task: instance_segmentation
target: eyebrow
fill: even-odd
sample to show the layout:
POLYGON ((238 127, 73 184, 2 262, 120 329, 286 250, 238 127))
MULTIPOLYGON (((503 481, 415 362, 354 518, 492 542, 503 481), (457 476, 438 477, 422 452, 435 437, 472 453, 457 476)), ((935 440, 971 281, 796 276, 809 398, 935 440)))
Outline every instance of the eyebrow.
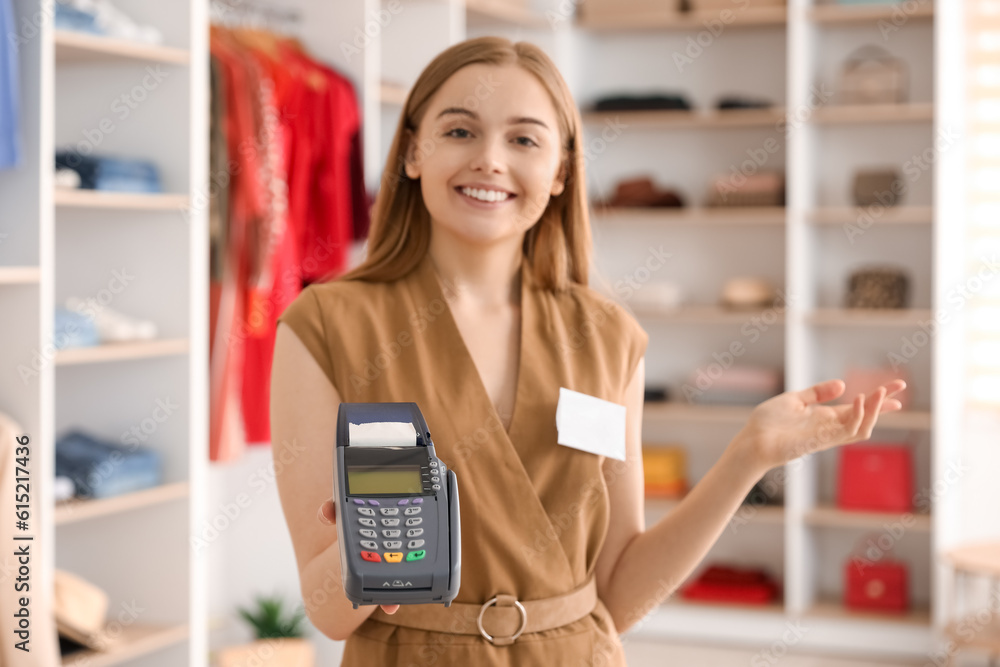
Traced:
MULTIPOLYGON (((461 107, 448 107, 438 114, 437 119, 450 114, 464 115, 474 120, 479 120, 479 116, 474 111, 461 107)), ((508 123, 512 125, 521 124, 536 124, 546 129, 550 128, 542 121, 532 117, 523 116, 521 117, 512 117, 508 119, 508 123)))

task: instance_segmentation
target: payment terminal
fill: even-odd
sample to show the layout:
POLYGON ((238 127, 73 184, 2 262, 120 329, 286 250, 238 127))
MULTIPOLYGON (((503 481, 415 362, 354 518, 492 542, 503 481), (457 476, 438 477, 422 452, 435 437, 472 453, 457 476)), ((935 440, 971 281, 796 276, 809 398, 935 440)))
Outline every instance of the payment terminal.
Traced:
POLYGON ((338 417, 334 477, 334 495, 338 510, 337 524, 344 589, 353 606, 442 603, 448 607, 457 595, 460 583, 460 520, 456 475, 436 456, 429 429, 415 402, 391 403, 340 403, 338 417))

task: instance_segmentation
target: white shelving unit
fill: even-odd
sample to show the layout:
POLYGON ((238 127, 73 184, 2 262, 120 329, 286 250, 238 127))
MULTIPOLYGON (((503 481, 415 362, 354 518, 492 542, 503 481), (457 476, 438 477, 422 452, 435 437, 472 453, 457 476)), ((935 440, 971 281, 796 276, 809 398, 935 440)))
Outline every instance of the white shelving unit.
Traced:
POLYGON ((21 28, 21 109, 24 162, 19 169, 0 172, 0 198, 4 203, 4 241, 0 246, 0 300, 16 326, 3 328, 0 357, 7 379, 0 384, 0 408, 12 416, 32 439, 32 486, 40 499, 40 515, 33 518, 34 537, 50 546, 32 574, 40 583, 35 605, 51 600, 53 569, 66 569, 96 584, 109 595, 109 628, 120 640, 110 651, 76 653, 64 658, 63 665, 203 665, 207 656, 206 585, 202 557, 188 545, 202 512, 207 456, 207 249, 207 211, 190 205, 207 180, 207 11, 199 0, 168 3, 116 0, 116 5, 138 22, 156 26, 166 38, 163 47, 53 29, 54 0, 15 0, 16 25, 21 28), (74 427, 116 443, 137 426, 143 445, 160 451, 164 464, 164 483, 159 487, 108 499, 54 504, 50 481, 54 475, 54 445, 57 438, 74 427), (55 189, 53 179, 55 150, 69 148, 87 154, 145 158, 159 165, 166 194, 148 195, 55 189), (56 351, 54 344, 54 310, 69 296, 91 297, 116 310, 157 323, 157 340, 56 351))

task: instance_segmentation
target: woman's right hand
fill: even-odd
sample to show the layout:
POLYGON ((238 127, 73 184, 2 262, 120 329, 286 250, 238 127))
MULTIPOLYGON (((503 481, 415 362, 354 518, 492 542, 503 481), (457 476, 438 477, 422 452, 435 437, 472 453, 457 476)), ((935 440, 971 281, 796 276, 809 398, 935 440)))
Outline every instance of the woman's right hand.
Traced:
MULTIPOLYGON (((318 517, 321 523, 335 528, 336 524, 336 516, 334 503, 332 498, 322 503, 318 511, 318 517)), ((398 609, 400 605, 379 605, 386 614, 394 614, 398 609)))

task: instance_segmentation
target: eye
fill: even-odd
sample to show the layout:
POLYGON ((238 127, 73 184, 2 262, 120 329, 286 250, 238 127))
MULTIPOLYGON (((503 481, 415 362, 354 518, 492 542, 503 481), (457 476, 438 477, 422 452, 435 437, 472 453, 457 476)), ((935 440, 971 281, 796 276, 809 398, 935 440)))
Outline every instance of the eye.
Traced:
POLYGON ((526 136, 516 137, 515 141, 519 141, 524 140, 529 143, 522 143, 519 145, 526 146, 539 146, 536 142, 529 137, 526 136))
POLYGON ((468 131, 463 128, 454 128, 445 133, 445 136, 454 136, 457 138, 466 138, 466 136, 457 136, 453 133, 458 132, 466 133, 468 136, 468 131))

